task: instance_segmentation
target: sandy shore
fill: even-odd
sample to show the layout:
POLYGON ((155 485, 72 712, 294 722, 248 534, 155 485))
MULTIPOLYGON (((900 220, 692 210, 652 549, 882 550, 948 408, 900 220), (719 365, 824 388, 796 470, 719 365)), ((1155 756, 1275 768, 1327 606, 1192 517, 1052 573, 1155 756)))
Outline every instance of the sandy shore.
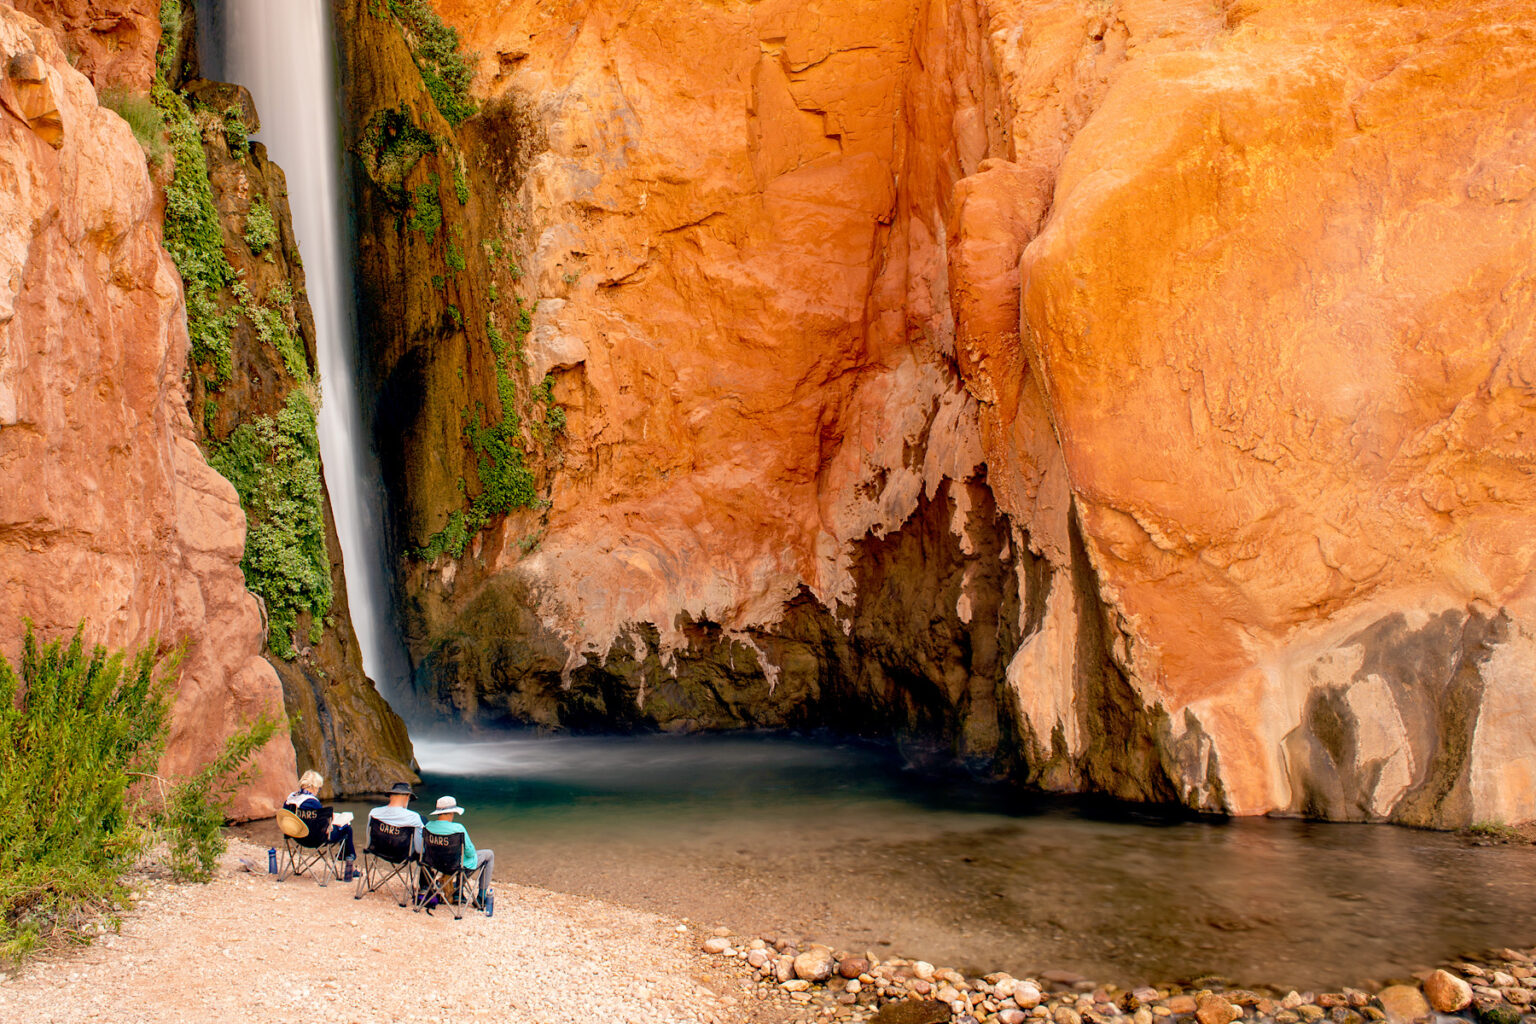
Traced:
POLYGON ((124 918, 120 933, 101 937, 92 945, 39 957, 0 985, 0 1021, 9 1024, 268 1022, 444 1022, 633 1022, 637 1024, 724 1024, 758 1018, 743 1007, 743 980, 710 964, 698 951, 698 931, 644 912, 594 900, 497 883, 496 916, 411 913, 380 892, 354 901, 355 886, 333 882, 323 889, 305 877, 277 884, 271 876, 243 871, 240 857, 265 867, 266 851, 236 838, 207 886, 144 881, 143 896, 124 918))

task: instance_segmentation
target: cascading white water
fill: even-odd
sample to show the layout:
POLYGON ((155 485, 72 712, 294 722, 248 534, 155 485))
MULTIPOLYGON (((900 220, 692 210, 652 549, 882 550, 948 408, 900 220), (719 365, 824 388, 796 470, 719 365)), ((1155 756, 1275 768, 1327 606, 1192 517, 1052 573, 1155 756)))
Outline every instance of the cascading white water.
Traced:
POLYGON ((407 660, 390 612, 381 477, 360 409, 349 253, 346 246, 335 58, 329 0, 226 0, 198 6, 206 12, 200 30, 205 74, 243 85, 252 92, 262 124, 259 138, 286 174, 294 229, 303 259, 307 293, 314 313, 322 394, 318 430, 325 476, 346 567, 348 602, 365 669, 385 697, 401 710, 408 692, 407 660))

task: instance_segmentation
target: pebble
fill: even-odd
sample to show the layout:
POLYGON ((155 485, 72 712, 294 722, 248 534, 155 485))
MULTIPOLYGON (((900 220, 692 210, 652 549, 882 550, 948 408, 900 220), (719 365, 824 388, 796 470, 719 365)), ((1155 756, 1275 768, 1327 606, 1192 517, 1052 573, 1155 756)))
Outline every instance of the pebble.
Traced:
POLYGON ((1196 1014, 1200 1024, 1229 1024, 1241 1016, 1241 1011, 1225 998, 1212 994, 1198 998, 1196 1014))
POLYGON ((932 964, 921 960, 917 960, 912 965, 912 969, 915 976, 924 981, 933 981, 935 968, 932 964))
POLYGON ((793 965, 795 974, 798 978, 813 982, 826 981, 832 974, 836 963, 832 950, 821 946, 814 946, 794 958, 793 965))
POLYGON ((730 943, 728 939, 723 937, 713 937, 705 940, 702 944, 702 948, 705 953, 712 954, 724 954, 730 947, 730 943))
POLYGON ((1403 985, 1394 985, 1383 989, 1377 996, 1390 1024, 1409 1024, 1430 1014, 1430 1006, 1417 986, 1403 985))

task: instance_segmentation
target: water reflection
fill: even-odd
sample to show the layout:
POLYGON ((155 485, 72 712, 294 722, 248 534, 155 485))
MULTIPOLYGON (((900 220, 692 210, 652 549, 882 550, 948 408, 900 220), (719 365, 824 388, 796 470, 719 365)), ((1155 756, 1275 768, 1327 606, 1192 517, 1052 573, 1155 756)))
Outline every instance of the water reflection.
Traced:
POLYGON ((519 737, 491 743, 417 741, 426 803, 449 791, 471 810, 464 820, 478 843, 495 847, 505 875, 519 881, 616 900, 745 931, 808 935, 849 948, 915 955, 967 968, 1025 973, 1055 966, 1122 983, 1220 974, 1241 983, 1331 986, 1390 978, 1462 951, 1536 940, 1536 858, 1530 848, 1471 847, 1452 836, 1397 828, 1280 821, 1200 822, 1027 798, 999 788, 908 773, 888 750, 749 737, 580 739, 519 737))

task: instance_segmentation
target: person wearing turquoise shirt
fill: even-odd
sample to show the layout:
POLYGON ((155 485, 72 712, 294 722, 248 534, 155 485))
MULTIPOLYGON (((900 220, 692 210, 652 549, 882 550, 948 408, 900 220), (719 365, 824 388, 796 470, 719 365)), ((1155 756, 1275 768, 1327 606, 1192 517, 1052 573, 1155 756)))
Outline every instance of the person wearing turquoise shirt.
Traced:
POLYGON ((478 892, 480 905, 484 907, 492 876, 494 857, 493 851, 489 849, 476 849, 463 825, 453 820, 454 816, 465 813, 465 809, 458 806, 453 796, 442 796, 437 802, 436 807, 425 827, 427 831, 440 836, 462 834, 464 838, 462 865, 470 874, 471 878, 478 876, 478 892))

